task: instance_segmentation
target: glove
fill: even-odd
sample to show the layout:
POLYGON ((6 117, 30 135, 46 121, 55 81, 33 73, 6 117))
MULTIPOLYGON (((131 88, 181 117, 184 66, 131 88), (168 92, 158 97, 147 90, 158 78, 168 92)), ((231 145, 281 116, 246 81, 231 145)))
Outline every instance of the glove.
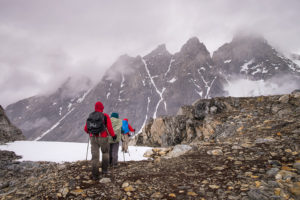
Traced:
POLYGON ((112 136, 114 142, 117 138, 116 134, 115 136, 112 136))

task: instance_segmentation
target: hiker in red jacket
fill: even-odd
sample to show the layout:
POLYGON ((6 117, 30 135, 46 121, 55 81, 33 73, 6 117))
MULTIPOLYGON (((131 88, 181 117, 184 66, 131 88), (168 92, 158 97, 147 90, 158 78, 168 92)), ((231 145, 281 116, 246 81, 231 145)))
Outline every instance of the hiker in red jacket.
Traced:
POLYGON ((95 112, 100 112, 104 114, 104 121, 106 129, 100 133, 96 134, 92 134, 92 133, 88 131, 88 127, 86 123, 84 130, 89 134, 91 142, 92 163, 92 178, 95 180, 99 179, 99 149, 101 146, 102 158, 102 173, 107 175, 108 171, 109 159, 109 148, 108 135, 107 130, 114 140, 116 139, 116 136, 112 127, 111 119, 110 118, 108 114, 104 113, 103 112, 104 107, 102 103, 99 100, 95 105, 95 112))
POLYGON ((130 131, 133 132, 135 132, 135 128, 134 130, 128 122, 128 119, 124 118, 126 119, 123 119, 122 124, 122 137, 121 135, 122 143, 122 151, 126 153, 128 153, 128 145, 130 133, 130 131))

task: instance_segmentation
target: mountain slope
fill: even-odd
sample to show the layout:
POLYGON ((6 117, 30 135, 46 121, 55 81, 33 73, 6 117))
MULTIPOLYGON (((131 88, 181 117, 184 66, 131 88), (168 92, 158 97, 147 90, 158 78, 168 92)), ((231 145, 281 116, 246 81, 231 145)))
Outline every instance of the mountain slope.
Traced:
POLYGON ((191 104, 199 98, 209 98, 217 96, 226 96, 225 86, 238 76, 253 80, 267 80, 283 74, 291 76, 295 80, 300 78, 299 67, 290 60, 282 56, 263 39, 255 37, 235 37, 231 43, 223 45, 211 56, 204 44, 195 37, 188 40, 182 47, 180 51, 174 54, 169 53, 164 45, 160 45, 146 56, 131 57, 127 55, 120 56, 118 60, 111 66, 95 87, 86 88, 70 94, 73 95, 63 95, 65 91, 73 91, 65 84, 53 94, 49 96, 32 97, 8 106, 5 111, 15 124, 22 129, 27 139, 32 140, 71 141, 87 142, 87 135, 82 131, 88 114, 93 111, 95 102, 100 100, 105 105, 104 113, 119 112, 121 118, 128 118, 131 125, 139 132, 146 122, 159 116, 176 114, 180 107, 187 104, 191 104))

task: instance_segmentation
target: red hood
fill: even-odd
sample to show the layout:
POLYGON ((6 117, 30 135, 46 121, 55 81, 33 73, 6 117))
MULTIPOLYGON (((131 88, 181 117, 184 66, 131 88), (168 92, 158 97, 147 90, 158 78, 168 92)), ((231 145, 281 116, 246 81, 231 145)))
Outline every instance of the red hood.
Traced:
POLYGON ((97 103, 96 101, 95 107, 95 111, 99 112, 103 112, 104 108, 103 104, 99 101, 97 103))
POLYGON ((126 118, 122 119, 128 122, 128 119, 126 118))

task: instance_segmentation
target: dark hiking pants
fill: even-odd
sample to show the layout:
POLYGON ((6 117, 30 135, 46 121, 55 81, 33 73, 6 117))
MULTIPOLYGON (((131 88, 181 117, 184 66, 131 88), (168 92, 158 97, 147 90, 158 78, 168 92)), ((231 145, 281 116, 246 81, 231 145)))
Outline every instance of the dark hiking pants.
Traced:
POLYGON ((110 165, 117 165, 118 161, 118 154, 119 146, 119 142, 115 142, 117 143, 111 143, 110 146, 109 154, 110 160, 110 165))
POLYGON ((91 144, 92 162, 92 173, 95 177, 99 176, 99 148, 101 148, 102 156, 102 172, 105 173, 108 171, 109 157, 109 148, 108 137, 104 138, 105 137, 91 137, 91 144))

